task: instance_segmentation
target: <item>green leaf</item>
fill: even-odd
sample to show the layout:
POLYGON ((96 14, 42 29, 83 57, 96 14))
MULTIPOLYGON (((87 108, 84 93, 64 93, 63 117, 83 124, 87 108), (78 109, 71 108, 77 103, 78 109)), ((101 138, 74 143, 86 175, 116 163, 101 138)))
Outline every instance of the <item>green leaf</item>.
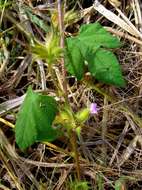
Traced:
POLYGON ((84 59, 83 55, 81 51, 81 49, 78 42, 78 39, 74 38, 68 38, 66 41, 67 46, 66 48, 65 61, 65 65, 67 69, 68 72, 73 75, 79 80, 81 80, 84 74, 84 59))
POLYGON ((123 179, 119 178, 121 179, 119 179, 115 181, 115 190, 121 190, 126 188, 124 188, 124 184, 125 184, 123 179))
POLYGON ((62 48, 59 45, 59 39, 58 35, 57 35, 54 33, 49 33, 47 38, 46 36, 46 38, 45 43, 37 42, 33 45, 35 46, 31 46, 31 50, 32 52, 35 56, 35 58, 39 58, 45 60, 49 65, 52 64, 56 63, 56 62, 61 56, 63 52, 62 48))
POLYGON ((95 52, 99 47, 111 48, 115 48, 120 47, 121 43, 120 43, 119 39, 113 36, 107 31, 106 31, 104 27, 103 27, 98 23, 94 23, 96 24, 92 24, 82 25, 80 29, 80 33, 78 37, 78 38, 81 42, 87 46, 92 48, 95 52))
POLYGON ((89 186, 87 181, 83 181, 77 182, 78 181, 75 181, 71 182, 69 186, 71 187, 68 189, 77 190, 89 190, 89 186))
POLYGON ((33 144, 34 142, 39 141, 52 141, 56 139, 59 135, 59 130, 57 129, 52 128, 52 123, 56 115, 57 111, 57 106, 56 102, 52 97, 43 95, 33 92, 31 88, 29 88, 27 92, 27 94, 24 101, 18 114, 18 117, 16 123, 16 141, 18 145, 21 149, 24 149, 33 144))
POLYGON ((3 10, 7 8, 11 8, 9 7, 12 6, 12 2, 8 2, 4 0, 1 0, 0 3, 0 10, 3 10))
POLYGON ((48 49, 44 44, 39 43, 35 43, 35 45, 33 46, 31 46, 32 53, 38 58, 40 58, 46 60, 47 60, 49 55, 47 54, 49 54, 48 49))
POLYGON ((100 190, 104 190, 104 178, 102 173, 100 172, 98 172, 96 176, 96 181, 97 189, 100 190))
POLYGON ((102 27, 99 23, 94 23, 96 24, 90 24, 81 26, 80 33, 78 36, 72 38, 68 38, 66 41, 67 46, 66 51, 66 59, 65 63, 67 69, 69 73, 75 76, 78 80, 82 79, 82 78, 84 74, 85 61, 87 61, 89 70, 93 76, 95 76, 98 80, 103 82, 107 84, 111 84, 119 87, 123 87, 125 86, 125 82, 122 75, 121 69, 117 60, 117 59, 114 54, 104 49, 102 49, 102 47, 107 48, 113 48, 120 47, 120 43, 119 39, 113 36, 102 27))
POLYGON ((48 27, 47 24, 43 21, 44 20, 37 17, 37 16, 33 14, 30 10, 26 9, 26 14, 27 12, 28 16, 32 23, 33 23, 40 27, 43 31, 48 32, 50 31, 49 25, 48 27))
POLYGON ((91 54, 93 55, 88 59, 88 64, 89 70, 92 75, 93 76, 100 81, 105 83, 107 84, 111 84, 119 87, 123 87, 125 86, 125 82, 123 78, 120 66, 116 57, 113 53, 104 49, 98 49, 95 54, 91 54))

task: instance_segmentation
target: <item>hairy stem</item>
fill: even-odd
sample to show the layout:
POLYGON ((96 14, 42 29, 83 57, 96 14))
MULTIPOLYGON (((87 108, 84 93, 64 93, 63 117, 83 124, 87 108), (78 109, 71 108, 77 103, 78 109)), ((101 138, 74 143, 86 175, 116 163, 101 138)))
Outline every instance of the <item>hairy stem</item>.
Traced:
POLYGON ((77 139, 76 132, 73 130, 72 129, 70 140, 72 146, 72 150, 74 155, 73 156, 75 160, 76 164, 76 168, 77 178, 79 182, 81 178, 80 172, 80 169, 79 156, 77 148, 77 139))
MULTIPOLYGON (((60 36, 61 37, 60 40, 60 44, 61 48, 65 49, 63 48, 65 47, 64 32, 64 12, 62 8, 62 5, 61 0, 57 0, 58 6, 58 20, 59 24, 60 36)), ((67 103, 68 101, 67 88, 66 75, 66 71, 64 66, 65 64, 64 56, 62 59, 61 57, 62 71, 63 83, 63 87, 65 95, 65 99, 67 103)))
MULTIPOLYGON (((61 0, 57 0, 58 6, 58 19, 59 23, 60 37, 61 37, 60 40, 60 44, 61 48, 63 48, 64 50, 65 46, 64 31, 64 9, 62 9, 62 5, 61 0)), ((72 146, 72 150, 74 155, 74 158, 76 163, 76 167, 77 177, 79 181, 80 179, 80 170, 79 157, 77 149, 77 141, 76 132, 72 129, 71 133, 70 140, 72 146)), ((67 86, 66 77, 65 62, 64 58, 65 57, 61 58, 62 69, 63 83, 63 87, 65 99, 65 101, 71 111, 72 111, 68 99, 67 86)))

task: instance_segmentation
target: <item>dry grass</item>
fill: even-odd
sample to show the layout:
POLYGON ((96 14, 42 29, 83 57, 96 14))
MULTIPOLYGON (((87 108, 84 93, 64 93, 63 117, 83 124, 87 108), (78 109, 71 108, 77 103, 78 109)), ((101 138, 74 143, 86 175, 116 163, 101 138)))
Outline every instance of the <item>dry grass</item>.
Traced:
MULTIPOLYGON (((88 3, 89 8, 85 7, 85 1, 75 1, 70 4, 67 0, 69 10, 73 6, 80 12, 80 17, 77 22, 68 27, 66 31, 67 35, 72 33, 78 29, 81 23, 87 23, 99 21, 105 26, 108 31, 120 38, 124 45, 121 49, 116 50, 116 53, 122 66, 124 75, 127 81, 127 87, 123 89, 101 84, 94 81, 94 85, 87 88, 85 82, 77 82, 72 78, 68 78, 69 82, 67 88, 69 100, 74 110, 76 111, 90 102, 97 102, 100 108, 99 114, 94 118, 90 118, 83 130, 78 145, 79 158, 81 170, 81 176, 84 181, 87 181, 91 190, 115 189, 115 182, 121 182, 121 189, 142 189, 142 111, 142 47, 142 5, 140 1, 136 0, 126 0, 122 1, 114 0, 103 1, 95 1, 94 4, 88 3)), ((46 68, 41 60, 33 64, 31 54, 27 51, 29 34, 35 35, 38 39, 43 40, 46 33, 29 20, 23 12, 22 4, 28 7, 35 6, 31 10, 46 23, 50 23, 50 19, 49 8, 44 1, 8 1, 12 3, 13 7, 8 8, 4 7, 0 12, 0 22, 2 30, 0 33, 1 38, 0 41, 1 46, 0 61, 0 120, 1 124, 0 131, 0 189, 16 189, 20 190, 37 189, 42 190, 46 189, 51 190, 69 190, 71 182, 75 180, 75 167, 67 140, 63 138, 51 143, 36 143, 25 152, 21 152, 15 144, 15 139, 13 129, 17 112, 23 100, 27 88, 31 83, 35 90, 39 90, 43 91, 47 90, 48 94, 54 94, 53 84, 49 75, 46 75, 46 68)), ((56 73, 60 82, 62 76, 60 69, 56 68, 56 73)), ((53 3, 52 7, 56 9, 56 4, 53 3)))

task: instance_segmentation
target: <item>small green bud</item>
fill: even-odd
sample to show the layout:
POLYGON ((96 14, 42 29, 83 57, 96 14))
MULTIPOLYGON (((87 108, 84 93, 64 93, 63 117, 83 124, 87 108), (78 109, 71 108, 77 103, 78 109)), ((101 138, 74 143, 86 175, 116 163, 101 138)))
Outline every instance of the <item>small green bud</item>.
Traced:
POLYGON ((45 43, 38 42, 38 41, 32 46, 31 47, 32 52, 35 56, 35 58, 39 58, 45 60, 46 60, 46 62, 50 65, 56 63, 58 59, 62 56, 63 52, 62 48, 60 46, 60 39, 58 35, 55 34, 57 33, 52 32, 50 33, 48 33, 48 35, 45 40, 45 43))
POLYGON ((78 112, 77 112, 75 116, 78 122, 83 123, 88 119, 90 114, 90 110, 87 108, 85 108, 83 109, 78 112))
POLYGON ((60 124, 58 123, 62 124, 69 123, 70 119, 70 117, 66 111, 61 111, 56 117, 54 121, 55 124, 60 124))
POLYGON ((75 122, 73 117, 72 119, 72 117, 68 111, 64 110, 61 111, 57 114, 59 115, 56 115, 54 122, 54 124, 60 124, 65 127, 65 128, 69 130, 75 128, 76 128, 75 122))
POLYGON ((78 137, 79 138, 80 138, 81 130, 81 126, 80 126, 76 128, 76 133, 78 137))

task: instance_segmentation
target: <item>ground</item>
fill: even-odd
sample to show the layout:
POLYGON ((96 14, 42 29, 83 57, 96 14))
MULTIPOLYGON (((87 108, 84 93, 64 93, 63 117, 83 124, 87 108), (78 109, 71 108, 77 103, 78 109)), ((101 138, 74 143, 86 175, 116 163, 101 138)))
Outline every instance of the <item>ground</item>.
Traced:
MULTIPOLYGON (((142 3, 138 0, 125 0, 121 1, 117 0, 87 1, 83 0, 73 1, 62 1, 29 0, 27 1, 1 0, 0 5, 0 97, 0 185, 0 189, 15 189, 26 190, 30 189, 49 190, 85 190, 89 189, 94 190, 123 190, 131 189, 138 190, 142 189, 142 166, 141 162, 142 156, 142 103, 141 99, 142 95, 142 51, 141 47, 142 43, 142 3), (70 37, 75 37, 79 34, 80 26, 98 22, 112 35, 121 41, 121 46, 114 49, 108 48, 117 58, 126 84, 124 87, 120 86, 108 84, 97 79, 86 70, 83 78, 79 80, 65 67, 66 57, 64 53, 66 46, 66 39, 70 37), (29 85, 43 101, 46 95, 53 96, 64 113, 57 112, 52 128, 55 129, 57 123, 64 124, 60 129, 63 133, 60 137, 50 141, 35 141, 23 151, 19 145, 24 146, 20 141, 16 140, 15 124, 17 123, 18 113, 25 97, 29 85), (95 114, 89 114, 83 121, 77 120, 76 113, 84 109, 88 109, 91 103, 96 103, 98 109, 95 114), (66 101, 72 111, 71 115, 62 107, 66 101), (76 128, 82 123, 81 132, 76 133, 76 128), (50 44, 51 49, 45 49, 45 43, 50 44), (76 125, 71 131, 66 127, 76 125), (58 39, 62 39, 59 46, 58 39)), ((28 114, 22 119, 21 126, 25 126, 26 121, 33 115, 32 103, 35 96, 33 95, 26 108, 28 114)), ((40 104, 39 113, 37 116, 38 120, 46 121, 40 111, 42 104, 40 104)), ((53 114, 47 110, 48 118, 53 114)), ((30 138, 27 131, 26 138, 30 138)), ((50 123, 52 120, 46 120, 50 123)), ((81 66, 79 71, 81 74, 81 66)))

